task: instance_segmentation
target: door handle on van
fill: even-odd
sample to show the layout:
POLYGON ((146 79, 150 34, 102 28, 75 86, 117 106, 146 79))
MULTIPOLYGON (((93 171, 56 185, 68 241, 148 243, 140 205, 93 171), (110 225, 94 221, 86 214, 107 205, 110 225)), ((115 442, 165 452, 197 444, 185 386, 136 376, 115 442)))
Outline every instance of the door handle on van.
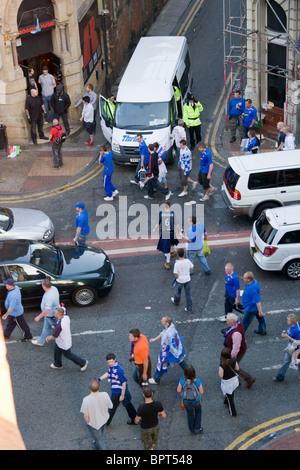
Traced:
POLYGON ((286 190, 282 190, 284 191, 281 191, 281 193, 286 193, 286 190))

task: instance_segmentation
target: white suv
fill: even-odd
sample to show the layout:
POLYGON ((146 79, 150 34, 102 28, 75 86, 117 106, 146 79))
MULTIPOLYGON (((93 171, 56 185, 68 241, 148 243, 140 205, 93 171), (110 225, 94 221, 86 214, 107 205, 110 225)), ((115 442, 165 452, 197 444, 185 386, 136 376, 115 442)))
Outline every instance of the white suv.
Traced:
POLYGON ((252 232, 250 238, 250 253, 258 266, 262 269, 268 271, 282 271, 286 277, 293 280, 300 279, 300 205, 292 205, 285 207, 281 207, 265 210, 254 223, 252 232))

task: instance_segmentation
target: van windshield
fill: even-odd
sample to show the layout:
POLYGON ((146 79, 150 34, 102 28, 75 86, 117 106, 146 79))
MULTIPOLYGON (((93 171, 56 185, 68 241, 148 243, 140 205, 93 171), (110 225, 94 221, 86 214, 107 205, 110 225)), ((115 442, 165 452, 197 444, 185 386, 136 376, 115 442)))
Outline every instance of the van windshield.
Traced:
POLYGON ((272 244, 272 243, 277 232, 277 228, 276 230, 270 223, 264 211, 259 218, 257 220, 255 225, 257 233, 261 239, 261 240, 267 244, 272 244))
POLYGON ((164 128, 170 124, 170 107, 168 102, 144 103, 137 103, 117 102, 115 113, 115 126, 120 129, 131 129, 144 130, 164 128))

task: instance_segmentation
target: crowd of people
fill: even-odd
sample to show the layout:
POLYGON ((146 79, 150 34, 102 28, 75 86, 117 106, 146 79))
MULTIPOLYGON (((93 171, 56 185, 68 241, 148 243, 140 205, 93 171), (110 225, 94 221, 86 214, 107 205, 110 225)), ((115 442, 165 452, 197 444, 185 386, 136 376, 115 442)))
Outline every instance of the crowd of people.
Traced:
MULTIPOLYGON (((242 144, 244 140, 243 152, 255 154, 259 151, 260 142, 255 130, 259 116, 256 108, 254 107, 251 99, 242 99, 240 90, 234 90, 233 96, 229 102, 227 113, 229 121, 230 134, 231 136, 230 143, 236 142, 237 132, 242 144)), ((278 140, 276 144, 277 151, 295 150, 295 138, 291 131, 291 128, 280 121, 277 124, 277 128, 279 132, 278 140)))

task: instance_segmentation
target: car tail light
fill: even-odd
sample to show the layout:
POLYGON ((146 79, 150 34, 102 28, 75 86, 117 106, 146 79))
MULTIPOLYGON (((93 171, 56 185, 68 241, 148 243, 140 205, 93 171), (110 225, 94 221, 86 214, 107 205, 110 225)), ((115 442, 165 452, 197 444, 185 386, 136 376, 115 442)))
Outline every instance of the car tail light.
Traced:
POLYGON ((233 193, 232 197, 237 200, 241 200, 241 195, 240 193, 236 188, 233 193))
POLYGON ((277 250, 277 247, 275 247, 269 246, 264 249, 264 256, 269 257, 273 255, 277 250))

